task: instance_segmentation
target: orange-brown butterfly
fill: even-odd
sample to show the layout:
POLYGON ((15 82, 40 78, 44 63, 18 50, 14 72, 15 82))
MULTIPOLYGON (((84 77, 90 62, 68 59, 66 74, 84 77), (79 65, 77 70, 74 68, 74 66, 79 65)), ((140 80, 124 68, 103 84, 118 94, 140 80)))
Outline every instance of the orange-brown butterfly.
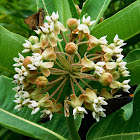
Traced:
POLYGON ((31 30, 34 30, 39 27, 43 25, 43 24, 45 13, 43 8, 40 8, 39 11, 31 16, 30 16, 23 21, 28 25, 31 30))

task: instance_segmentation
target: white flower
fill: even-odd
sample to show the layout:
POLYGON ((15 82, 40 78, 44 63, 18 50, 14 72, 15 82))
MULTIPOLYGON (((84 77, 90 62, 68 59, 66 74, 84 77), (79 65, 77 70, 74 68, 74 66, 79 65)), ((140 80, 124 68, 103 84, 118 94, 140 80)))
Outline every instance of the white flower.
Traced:
POLYGON ((75 119, 76 119, 78 114, 82 117, 80 118, 84 118, 84 113, 87 114, 88 114, 86 110, 85 109, 85 108, 78 106, 77 107, 73 109, 74 120, 75 119))
POLYGON ((114 53, 116 55, 117 55, 121 53, 121 52, 124 50, 120 48, 120 46, 113 48, 108 47, 110 46, 101 45, 102 50, 107 53, 109 53, 112 57, 114 53))
POLYGON ((89 15, 86 19, 84 14, 82 21, 84 25, 85 24, 89 26, 93 25, 96 21, 90 21, 91 17, 89 15))
POLYGON ((32 114, 38 113, 37 112, 41 109, 38 107, 38 103, 35 101, 33 100, 28 102, 31 103, 27 106, 32 109, 31 115, 32 114))
POLYGON ((25 91, 23 91, 23 92, 22 98, 26 99, 24 98, 29 98, 30 96, 29 92, 25 91))
POLYGON ((122 83, 122 87, 124 92, 128 92, 129 93, 128 89, 129 90, 131 88, 128 84, 130 81, 130 79, 126 80, 125 79, 122 83))
POLYGON ((58 10, 56 14, 55 13, 55 12, 52 13, 51 18, 53 21, 57 21, 59 17, 58 10))
POLYGON ((102 97, 98 97, 95 99, 94 100, 93 106, 96 112, 100 112, 101 110, 101 112, 106 110, 104 109, 103 109, 101 105, 107 105, 108 104, 104 99, 106 98, 102 97))
POLYGON ((42 32, 39 28, 38 30, 34 30, 37 34, 41 34, 42 32))
POLYGON ((119 62, 117 62, 118 68, 118 69, 123 76, 126 77, 127 74, 129 77, 129 72, 125 70, 128 68, 125 67, 127 63, 128 62, 121 61, 119 62))
POLYGON ((40 117, 40 118, 44 118, 49 117, 50 121, 52 119, 53 115, 51 111, 50 110, 46 110, 46 109, 40 112, 43 113, 40 117))
POLYGON ((33 101, 28 101, 31 103, 27 106, 32 109, 36 107, 38 107, 38 103, 36 101, 32 100, 33 101))
POLYGON ((30 41, 26 40, 25 39, 26 43, 23 43, 23 46, 26 48, 21 52, 24 53, 30 52, 32 45, 30 41))
POLYGON ((18 110, 19 112, 22 108, 22 106, 23 105, 19 104, 15 106, 14 109, 18 110))
POLYGON ((88 26, 84 24, 80 24, 77 29, 80 31, 84 31, 82 32, 89 34, 90 32, 88 26))
POLYGON ((101 67, 105 65, 105 62, 97 62, 94 66, 95 70, 94 74, 96 74, 100 76, 101 76, 101 73, 103 73, 103 68, 101 67))
POLYGON ((43 63, 42 59, 42 55, 41 55, 38 53, 32 53, 32 55, 33 55, 30 59, 32 63, 27 65, 27 68, 28 66, 30 70, 37 70, 37 66, 38 67, 43 63))
POLYGON ((106 45, 108 42, 106 39, 107 36, 104 36, 99 39, 99 44, 104 45, 106 45))
POLYGON ((18 67, 23 65, 24 57, 19 53, 18 52, 19 58, 15 57, 13 58, 15 62, 18 62, 12 65, 18 67))
POLYGON ((29 98, 27 99, 25 99, 22 104, 23 105, 27 104, 30 100, 29 98))
POLYGON ((15 103, 20 104, 22 103, 22 99, 20 98, 16 98, 16 100, 14 100, 15 103))
POLYGON ((15 74, 14 77, 17 81, 14 81, 18 83, 18 80, 22 85, 23 83, 23 81, 27 75, 28 74, 25 67, 23 66, 21 66, 21 69, 16 67, 15 70, 18 74, 15 74))
POLYGON ((130 72, 126 70, 125 70, 121 73, 123 77, 131 76, 129 74, 130 72))
POLYGON ((54 22, 49 23, 51 24, 45 23, 44 22, 44 27, 42 26, 40 26, 43 32, 45 33, 49 33, 54 31, 54 22))
POLYGON ((40 27, 44 33, 49 33, 49 24, 45 22, 44 25, 45 26, 40 26, 40 27))
POLYGON ((124 56, 125 55, 119 54, 116 55, 117 59, 116 62, 121 62, 124 56))
POLYGON ((124 43, 124 40, 118 38, 118 36, 117 34, 114 38, 114 43, 120 47, 121 47, 127 44, 128 43, 124 43))
POLYGON ((94 74, 96 74, 100 76, 101 76, 101 73, 103 73, 103 68, 102 68, 105 64, 105 62, 97 62, 96 64, 85 57, 85 58, 82 59, 82 63, 84 67, 83 66, 82 71, 84 71, 95 70, 94 74))
POLYGON ((95 120, 96 118, 96 120, 98 123, 100 119, 100 115, 102 117, 106 117, 106 114, 104 112, 100 111, 101 112, 92 112, 92 115, 95 120))
POLYGON ((22 87, 18 85, 19 86, 13 88, 11 89, 17 92, 21 89, 22 89, 22 87))
POLYGON ((46 20, 50 23, 50 30, 54 32, 55 35, 58 35, 60 32, 60 30, 64 31, 68 31, 67 30, 63 25, 62 23, 58 21, 59 17, 58 10, 57 13, 53 12, 51 16, 46 16, 46 20))
MULTIPOLYGON (((84 14, 82 21, 83 24, 79 24, 78 28, 76 28, 80 31, 84 31, 82 32, 89 34, 90 32, 88 27, 94 24, 96 21, 91 21, 89 20, 91 19, 89 15, 86 19, 84 14)), ((78 23, 80 23, 79 20, 78 23)))

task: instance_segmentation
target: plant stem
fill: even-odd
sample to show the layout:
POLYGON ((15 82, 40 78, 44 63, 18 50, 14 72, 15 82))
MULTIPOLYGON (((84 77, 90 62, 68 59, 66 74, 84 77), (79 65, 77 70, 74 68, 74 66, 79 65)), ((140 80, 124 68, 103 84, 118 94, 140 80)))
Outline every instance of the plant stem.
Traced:
POLYGON ((59 60, 64 67, 64 68, 69 69, 70 66, 67 60, 61 55, 58 55, 62 52, 56 52, 58 60, 59 60))
POLYGON ((77 45, 86 44, 91 42, 89 41, 82 41, 84 42, 77 43, 77 45))
POLYGON ((72 78, 79 88, 83 94, 86 94, 85 90, 81 87, 75 78, 72 78))
MULTIPOLYGON (((70 117, 66 117, 67 123, 67 124, 71 138, 71 140, 81 140, 76 128, 74 120, 73 115, 68 116, 70 117)), ((72 112, 70 109, 70 114, 72 114, 72 112)))
POLYGON ((61 76, 55 80, 48 83, 48 85, 51 85, 62 80, 62 79, 65 77, 61 76))
POLYGON ((56 100, 56 103, 59 99, 61 94, 62 93, 66 82, 65 82, 62 87, 61 90, 60 90, 56 100))
POLYGON ((70 79, 72 90, 73 94, 75 94, 75 92, 73 82, 71 76, 70 79))
POLYGON ((80 79, 83 83, 91 89, 94 90, 91 86, 87 84, 84 80, 80 79))
POLYGON ((67 42, 61 30, 60 32, 65 42, 66 45, 67 43, 67 42))
POLYGON ((73 60, 73 59, 69 54, 62 52, 54 52, 57 54, 63 54, 70 58, 73 63, 74 63, 73 60))
POLYGON ((79 62, 78 63, 82 62, 81 61, 81 57, 79 53, 77 51, 76 54, 78 56, 79 62))
POLYGON ((65 52, 64 51, 60 42, 58 40, 58 44, 61 52, 65 52))
POLYGON ((51 70, 59 72, 58 71, 65 73, 69 73, 67 71, 55 68, 48 68, 51 70))
POLYGON ((66 70, 63 68, 65 67, 62 67, 55 59, 55 64, 62 69, 66 70))
POLYGON ((66 81, 68 77, 66 77, 63 81, 58 87, 51 95, 48 99, 48 100, 53 97, 62 86, 66 81))

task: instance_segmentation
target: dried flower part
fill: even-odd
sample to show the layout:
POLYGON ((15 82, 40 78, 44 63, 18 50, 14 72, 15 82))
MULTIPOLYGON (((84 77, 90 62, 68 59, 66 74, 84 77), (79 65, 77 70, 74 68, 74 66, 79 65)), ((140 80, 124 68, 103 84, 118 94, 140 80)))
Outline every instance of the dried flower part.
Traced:
POLYGON ((12 66, 15 66, 15 73, 13 83, 18 85, 12 89, 15 91, 15 99, 14 101, 17 105, 14 107, 19 111, 25 106, 32 110, 31 114, 34 114, 41 110, 41 118, 49 118, 50 121, 53 117, 53 113, 62 113, 62 104, 64 104, 64 109, 65 117, 69 117, 70 113, 69 108, 70 105, 73 109, 73 115, 75 119, 79 114, 83 119, 85 114, 87 114, 87 109, 92 111, 92 115, 94 119, 98 122, 100 119, 100 117, 106 117, 105 110, 102 106, 107 105, 106 100, 113 98, 115 98, 114 94, 121 88, 124 92, 129 92, 130 87, 129 84, 130 80, 125 80, 121 83, 119 80, 120 77, 125 77, 130 76, 126 66, 127 63, 123 61, 122 48, 126 43, 116 35, 113 40, 113 43, 109 44, 108 45, 107 36, 104 36, 98 39, 90 34, 89 26, 95 25, 96 21, 92 21, 90 16, 87 17, 84 15, 81 21, 74 18, 67 19, 67 25, 71 32, 67 37, 69 37, 69 43, 62 31, 68 31, 60 21, 59 23, 59 16, 58 12, 53 12, 51 16, 46 16, 47 23, 46 21, 39 29, 35 31, 39 36, 30 36, 28 40, 23 43, 24 48, 23 53, 32 52, 27 54, 25 58, 18 52, 19 58, 14 57, 15 64, 12 66), (98 92, 96 88, 94 90, 91 83, 94 81, 99 82, 104 86, 108 86, 111 88, 104 89, 106 88, 101 89, 101 93, 98 92), (70 83, 71 92, 66 93, 69 99, 64 99, 64 103, 59 101, 62 101, 62 95, 66 87, 65 84, 70 83), (82 59, 77 49, 84 45, 85 44, 85 49, 82 50, 85 55, 82 59), (78 97, 76 96, 77 92, 76 85, 81 93, 78 97), (62 39, 57 38, 60 32, 62 39), (93 48, 96 49, 94 54, 93 51, 89 51, 93 48), (64 46, 62 45, 65 43, 65 53, 63 50, 64 46), (96 50, 100 46, 101 51, 96 50), (60 41, 64 40, 61 45, 60 41), (53 91, 50 94, 49 91, 53 91), (85 38, 83 42, 84 36, 85 38), (89 82, 85 81, 88 80, 89 82))

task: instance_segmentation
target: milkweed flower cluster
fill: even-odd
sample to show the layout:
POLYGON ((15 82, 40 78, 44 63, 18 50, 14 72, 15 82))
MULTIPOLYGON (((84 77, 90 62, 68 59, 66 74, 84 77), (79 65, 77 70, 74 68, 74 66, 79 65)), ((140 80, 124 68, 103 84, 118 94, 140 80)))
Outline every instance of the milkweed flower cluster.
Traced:
POLYGON ((129 77, 129 72, 126 67, 126 62, 123 61, 122 48, 126 44, 123 40, 119 39, 118 34, 114 38, 113 43, 109 44, 105 36, 98 39, 90 34, 89 26, 91 26, 97 22, 95 21, 91 21, 90 15, 86 18, 84 15, 82 21, 73 18, 67 19, 67 26, 69 29, 69 31, 64 26, 59 20, 59 15, 57 11, 57 13, 53 12, 51 16, 46 16, 47 21, 37 30, 34 31, 38 34, 35 36, 30 36, 28 40, 23 43, 24 50, 21 52, 27 54, 31 54, 25 57, 18 52, 19 58, 14 58, 15 63, 14 65, 16 73, 13 81, 17 86, 12 89, 16 92, 14 102, 17 104, 14 109, 21 110, 25 106, 32 110, 31 114, 34 114, 40 111, 42 119, 47 117, 51 120, 54 113, 62 113, 62 108, 64 103, 64 115, 69 118, 70 112, 70 105, 73 109, 73 114, 75 119, 79 115, 84 119, 84 114, 88 114, 88 110, 92 111, 93 118, 99 121, 101 117, 106 117, 105 111, 106 111, 103 107, 104 105, 108 105, 107 100, 113 98, 117 93, 117 91, 121 89, 125 92, 129 92, 130 87, 128 84, 130 79, 120 82, 119 79, 121 77, 129 77), (101 90, 93 89, 92 85, 88 82, 93 83, 97 82, 101 83, 105 87, 101 90), (80 55, 78 51, 80 47, 85 44, 88 46, 83 58, 80 55), (66 87, 66 83, 70 83, 69 84, 71 91, 68 91, 68 93, 64 93, 66 87), (93 48, 100 48, 102 51, 95 51, 95 53, 91 53, 93 48), (65 49, 63 52, 63 48, 60 43, 63 39, 65 43, 65 49), (80 95, 76 93, 75 86, 79 87, 80 95), (63 32, 70 32, 70 35, 66 38, 63 32), (88 40, 86 41, 82 41, 84 37, 88 40), (61 36, 58 37, 59 33, 61 36))

